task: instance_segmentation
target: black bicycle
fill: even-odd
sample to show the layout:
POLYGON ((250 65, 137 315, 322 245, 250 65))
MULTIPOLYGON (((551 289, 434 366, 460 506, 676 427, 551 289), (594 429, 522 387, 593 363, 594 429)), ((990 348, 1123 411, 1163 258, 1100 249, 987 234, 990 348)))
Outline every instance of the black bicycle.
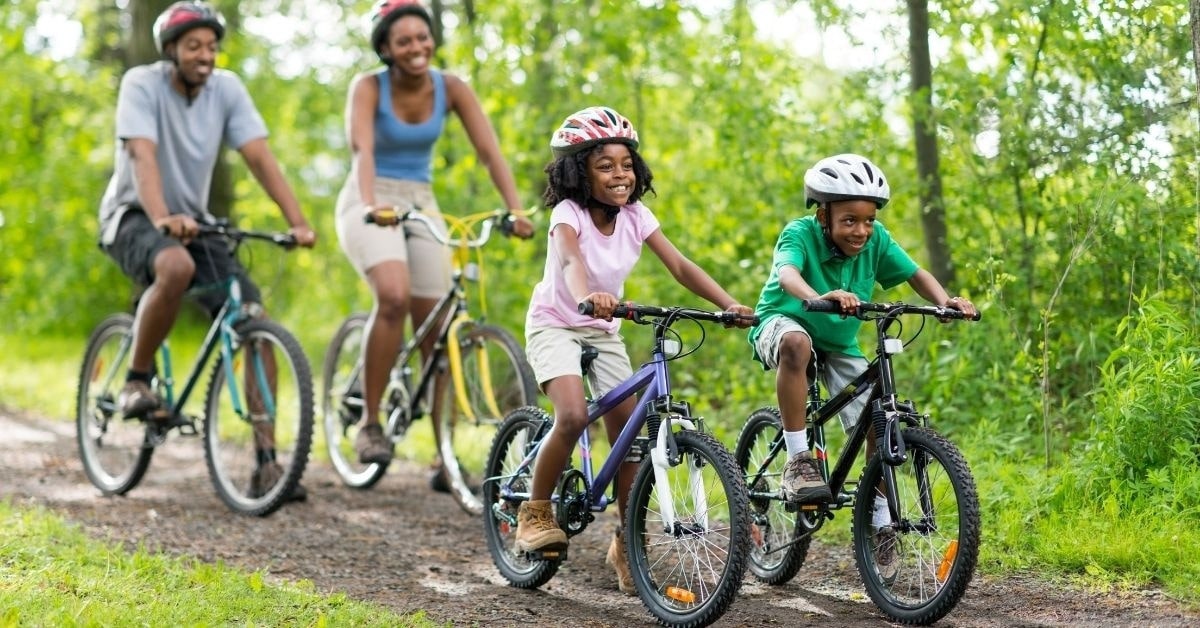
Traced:
MULTIPOLYGON (((173 429, 185 436, 199 436, 198 418, 183 409, 204 375, 209 359, 216 356, 209 375, 202 416, 207 468, 215 490, 229 508, 240 514, 266 516, 291 499, 307 464, 313 432, 313 396, 310 365, 296 338, 277 322, 251 317, 244 309, 239 282, 233 276, 224 281, 226 299, 203 340, 198 357, 177 396, 169 344, 165 340, 159 350, 152 386, 162 402, 162 408, 146 417, 126 418, 117 403, 133 349, 133 316, 127 313, 112 314, 96 327, 88 340, 79 379, 76 417, 78 445, 85 472, 90 481, 106 495, 124 495, 137 486, 146 473, 155 450, 173 429)), ((245 231, 222 223, 200 226, 200 237, 226 237, 235 251, 247 238, 267 241, 288 249, 296 244, 291 234, 245 231)))
MULTIPOLYGON (((787 458, 779 410, 770 406, 753 411, 738 438, 735 455, 750 491, 753 545, 749 562, 751 571, 760 581, 776 585, 788 582, 804 564, 813 534, 840 509, 852 508, 852 534, 856 564, 871 600, 892 620, 907 624, 930 624, 949 613, 964 594, 976 568, 980 539, 980 511, 975 485, 966 460, 954 444, 930 428, 928 415, 918 413, 912 401, 898 400, 892 359, 924 329, 925 317, 962 320, 963 313, 953 308, 892 303, 861 303, 853 316, 876 324, 877 353, 865 372, 827 399, 822 396, 815 367, 810 366, 807 430, 810 443, 834 498, 829 504, 790 504, 781 499, 780 482, 787 458), (830 470, 824 426, 861 393, 870 388, 868 401, 830 470), (888 333, 905 316, 920 316, 922 325, 907 342, 888 333), (847 479, 868 438, 875 438, 876 449, 857 482, 847 479), (874 521, 875 497, 886 498, 890 524, 878 525, 874 521)), ((805 310, 840 314, 840 306, 834 301, 806 300, 805 310)))

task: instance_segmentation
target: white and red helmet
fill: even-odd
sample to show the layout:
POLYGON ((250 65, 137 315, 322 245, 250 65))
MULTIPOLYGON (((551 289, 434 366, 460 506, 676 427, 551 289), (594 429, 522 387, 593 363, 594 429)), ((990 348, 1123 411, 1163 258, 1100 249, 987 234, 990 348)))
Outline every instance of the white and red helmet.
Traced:
POLYGON ((874 202, 880 210, 890 201, 890 188, 882 171, 869 160, 859 155, 847 153, 822 159, 806 172, 804 179, 808 206, 844 200, 866 200, 874 202))
POLYGON ((602 106, 594 106, 575 112, 566 118, 552 136, 550 146, 555 157, 574 154, 601 143, 616 142, 624 143, 634 150, 638 147, 638 135, 632 123, 626 118, 611 108, 602 106))
POLYGON ((391 60, 382 54, 381 49, 387 37, 388 30, 395 21, 407 15, 413 15, 423 19, 432 31, 432 18, 420 0, 378 0, 374 5, 369 15, 370 19, 370 37, 372 48, 384 63, 390 65, 391 60))
POLYGON ((196 27, 208 27, 214 31, 219 42, 225 34, 225 22, 223 16, 208 4, 202 1, 183 0, 172 4, 159 15, 153 25, 154 42, 159 53, 163 54, 166 45, 174 41, 186 32, 196 27))

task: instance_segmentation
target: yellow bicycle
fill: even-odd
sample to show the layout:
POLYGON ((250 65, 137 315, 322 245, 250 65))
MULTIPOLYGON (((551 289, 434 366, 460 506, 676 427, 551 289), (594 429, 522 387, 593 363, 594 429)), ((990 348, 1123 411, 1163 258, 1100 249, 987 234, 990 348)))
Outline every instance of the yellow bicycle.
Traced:
MULTIPOLYGON (((450 383, 438 417, 433 417, 434 438, 449 492, 465 511, 479 516, 484 508, 477 493, 491 440, 508 410, 537 403, 537 384, 519 341, 509 332, 469 313, 466 285, 481 280, 481 249, 497 230, 508 232, 513 214, 500 210, 459 217, 444 215, 449 232, 444 236, 417 207, 376 210, 367 216, 371 222, 408 228, 423 223, 443 245, 452 248, 452 286, 401 349, 384 392, 381 407, 387 415, 384 431, 394 445, 402 441, 413 422, 432 412, 436 378, 449 371, 450 383), (422 360, 419 347, 430 337, 438 338, 434 351, 422 360)), ((388 464, 358 462, 353 436, 364 406, 361 380, 363 335, 368 317, 364 312, 350 314, 337 330, 327 352, 323 368, 323 425, 328 455, 345 485, 363 489, 372 487, 385 474, 388 464)))

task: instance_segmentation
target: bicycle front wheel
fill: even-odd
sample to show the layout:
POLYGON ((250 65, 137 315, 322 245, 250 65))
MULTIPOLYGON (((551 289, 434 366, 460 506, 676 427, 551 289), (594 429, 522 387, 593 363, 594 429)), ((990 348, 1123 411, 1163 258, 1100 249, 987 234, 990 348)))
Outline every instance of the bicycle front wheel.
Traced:
POLYGON ((782 420, 777 408, 760 408, 752 413, 739 435, 735 452, 736 461, 743 472, 750 496, 750 511, 752 544, 749 556, 749 568, 756 578, 765 583, 775 585, 784 584, 792 579, 804 563, 811 541, 811 536, 800 523, 798 509, 789 511, 781 496, 780 484, 787 459, 787 453, 782 441, 782 420))
POLYGON ((354 440, 364 407, 362 376, 362 352, 365 329, 368 318, 366 313, 354 313, 347 317, 336 332, 326 353, 323 368, 322 423, 327 455, 345 485, 354 488, 365 489, 374 486, 384 475, 389 465, 385 464, 359 462, 354 440))
POLYGON ((124 384, 132 353, 133 317, 128 314, 117 314, 107 318, 94 329, 87 343, 77 390, 76 417, 77 441, 84 470, 90 481, 106 495, 122 495, 133 489, 145 475, 154 450, 146 444, 146 426, 142 421, 124 418, 118 406, 118 396, 124 384))
POLYGON ((542 409, 531 407, 522 407, 509 414, 499 429, 491 447, 482 488, 483 501, 487 506, 483 513, 486 542, 495 564, 503 577, 518 588, 536 588, 550 580, 556 574, 560 561, 531 561, 515 548, 517 529, 517 514, 520 504, 528 499, 532 484, 532 462, 528 465, 521 464, 537 444, 549 431, 553 421, 542 409))
POLYGON ((966 590, 976 566, 980 537, 979 505, 974 482, 965 459, 954 445, 940 435, 926 428, 910 428, 902 432, 908 459, 899 466, 889 467, 876 455, 870 460, 863 472, 853 513, 854 545, 857 566, 871 600, 890 618, 901 623, 925 625, 932 624, 952 610, 966 590), (874 524, 874 496, 882 496, 888 470, 894 472, 899 519, 879 527, 874 524))
POLYGON ((470 514, 479 515, 483 510, 483 504, 478 495, 478 486, 483 477, 488 455, 488 449, 506 413, 517 408, 536 404, 538 391, 536 381, 521 346, 513 335, 502 328, 490 325, 471 325, 460 330, 457 340, 462 376, 463 390, 459 392, 453 384, 446 387, 447 402, 439 415, 438 438, 443 470, 452 495, 462 508, 470 514))
POLYGON ((205 452, 211 479, 218 494, 228 507, 241 514, 263 516, 272 513, 290 498, 305 470, 311 445, 313 427, 311 370, 300 345, 288 331, 274 321, 250 320, 237 325, 232 358, 228 363, 222 356, 216 360, 207 393, 205 412, 205 452))
POLYGON ((644 604, 661 623, 673 626, 703 626, 716 621, 732 602, 742 582, 750 545, 750 528, 748 496, 741 472, 729 452, 710 435, 684 429, 675 435, 680 460, 678 465, 657 467, 650 456, 642 462, 630 493, 625 537, 627 555, 638 594, 644 604))

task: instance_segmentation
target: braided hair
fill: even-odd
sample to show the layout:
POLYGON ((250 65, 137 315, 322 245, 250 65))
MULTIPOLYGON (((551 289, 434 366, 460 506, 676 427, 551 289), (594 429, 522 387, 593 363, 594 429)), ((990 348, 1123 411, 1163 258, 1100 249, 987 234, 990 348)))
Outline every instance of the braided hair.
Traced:
MULTIPOLYGON (((593 148, 557 157, 546 166, 544 170, 548 177, 547 187, 542 197, 546 207, 553 207, 563 200, 571 200, 586 208, 593 206, 604 207, 610 221, 621 208, 611 208, 598 202, 593 198, 588 175, 587 161, 589 156, 601 152, 603 144, 598 144, 593 148)), ((629 147, 636 181, 628 202, 632 204, 642 198, 647 192, 656 193, 651 183, 653 176, 648 166, 635 148, 629 147)))

